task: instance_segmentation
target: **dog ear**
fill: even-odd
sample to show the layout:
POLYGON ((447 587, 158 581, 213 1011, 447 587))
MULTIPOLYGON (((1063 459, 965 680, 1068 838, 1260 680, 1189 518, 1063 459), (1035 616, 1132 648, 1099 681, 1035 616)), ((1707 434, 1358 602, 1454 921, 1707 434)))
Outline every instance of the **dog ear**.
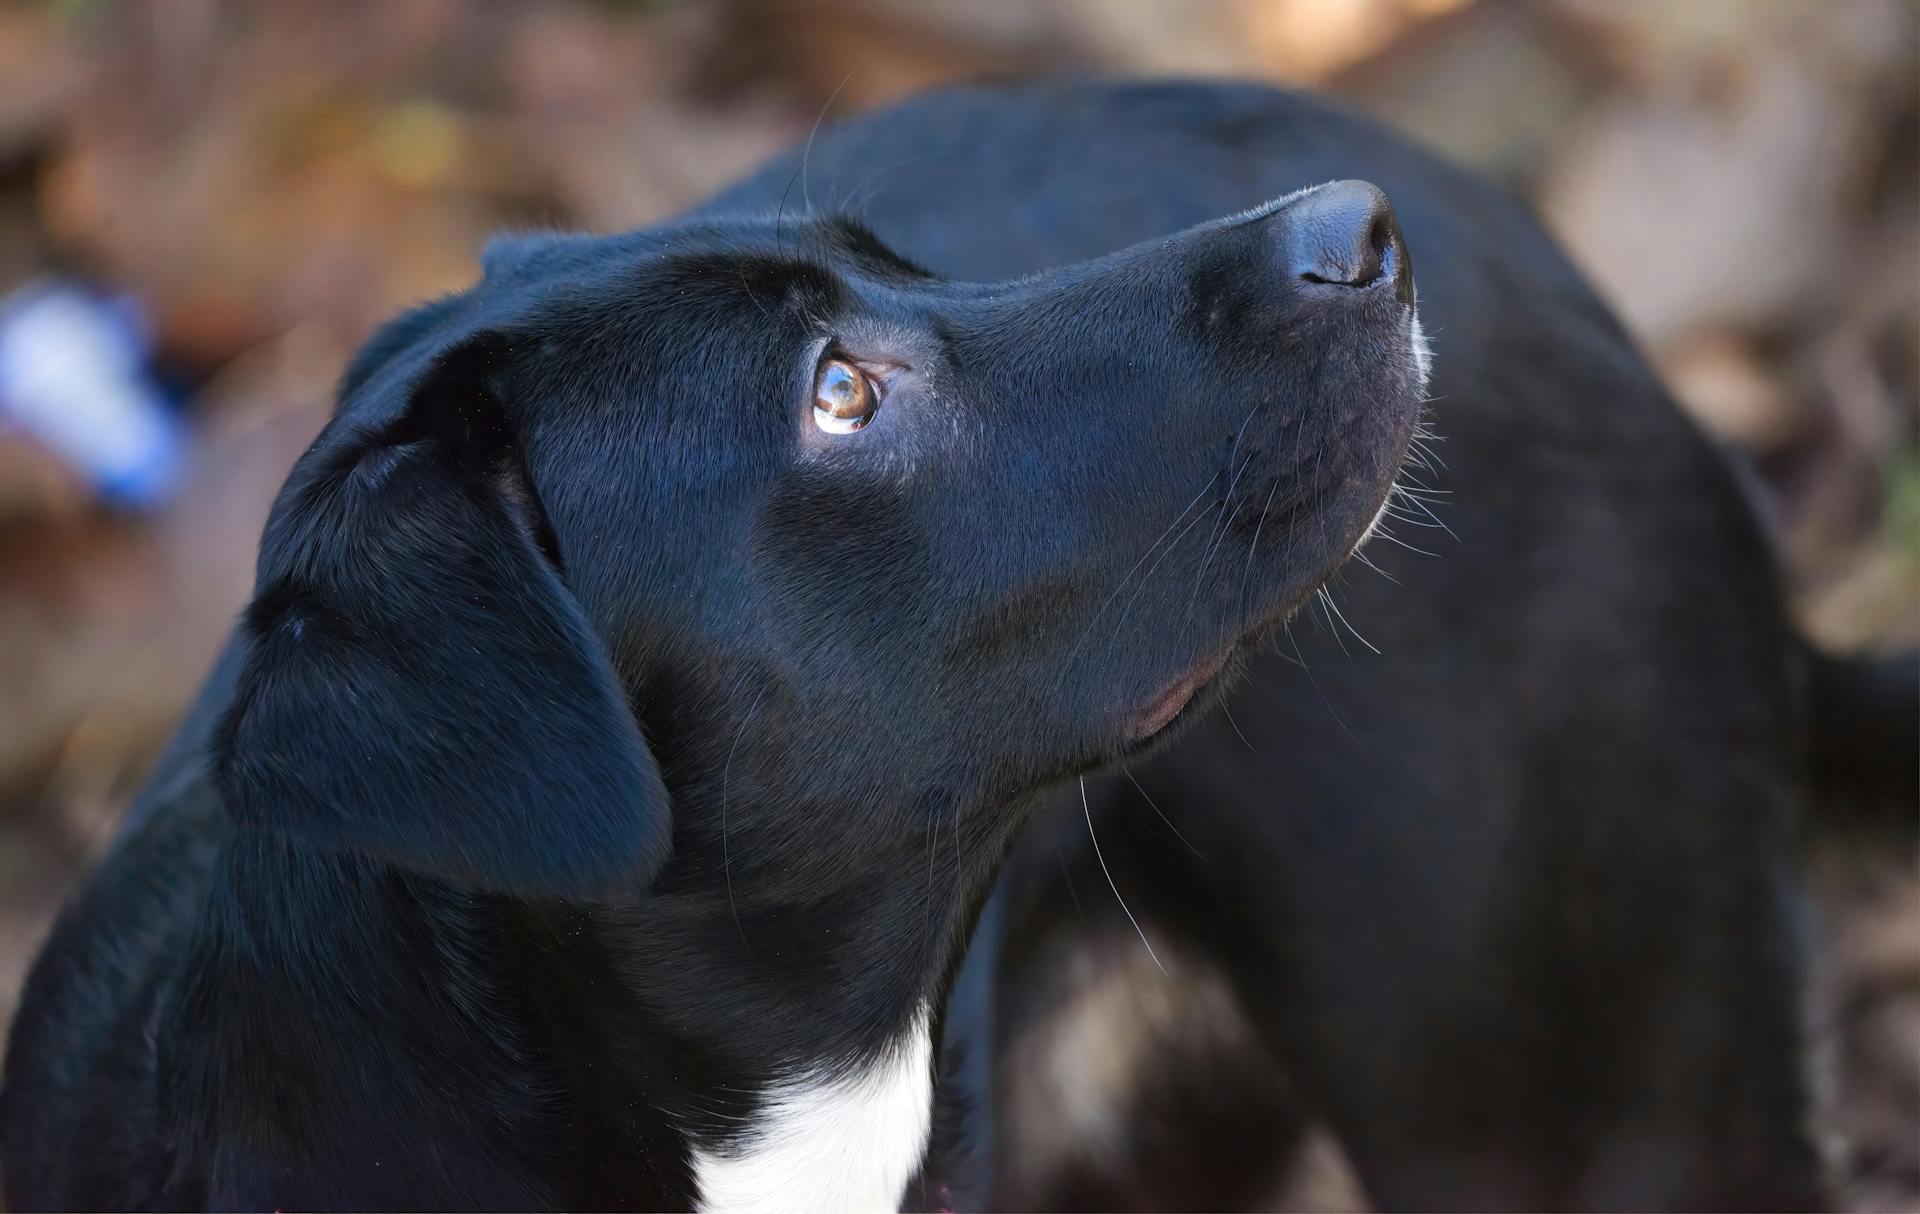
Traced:
POLYGON ((247 651, 235 696, 215 735, 215 773, 230 813, 241 823, 323 848, 349 850, 463 884, 518 894, 584 898, 641 887, 670 850, 670 813, 664 785, 601 642, 563 582, 557 549, 521 460, 510 415, 498 388, 512 364, 507 340, 484 333, 440 355, 412 385, 399 420, 380 431, 328 435, 305 456, 275 505, 263 538, 254 598, 240 628, 247 651))

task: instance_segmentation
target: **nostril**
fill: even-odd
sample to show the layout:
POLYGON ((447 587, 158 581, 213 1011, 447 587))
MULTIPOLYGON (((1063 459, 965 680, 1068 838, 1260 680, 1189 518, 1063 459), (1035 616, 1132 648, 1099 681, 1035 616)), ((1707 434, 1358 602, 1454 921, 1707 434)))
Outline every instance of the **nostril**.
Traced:
POLYGON ((1296 277, 1304 282, 1359 289, 1395 275, 1399 267, 1397 224, 1384 193, 1369 182, 1351 180, 1331 183, 1304 196, 1281 212, 1291 268, 1296 277))
POLYGON ((1390 210, 1383 210, 1376 214, 1367 236, 1368 242, 1376 257, 1384 260, 1391 253, 1392 227, 1392 216, 1390 210))

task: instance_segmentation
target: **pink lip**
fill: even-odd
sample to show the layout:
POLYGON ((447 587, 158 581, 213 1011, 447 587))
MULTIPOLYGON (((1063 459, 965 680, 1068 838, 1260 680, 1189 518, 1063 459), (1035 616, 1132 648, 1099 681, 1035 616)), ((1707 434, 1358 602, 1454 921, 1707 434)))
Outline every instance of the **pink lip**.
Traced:
POLYGON ((1145 739, 1158 732, 1172 722, 1201 689, 1220 672, 1226 663, 1228 650, 1204 660, 1175 679, 1131 718, 1129 732, 1135 740, 1145 739))

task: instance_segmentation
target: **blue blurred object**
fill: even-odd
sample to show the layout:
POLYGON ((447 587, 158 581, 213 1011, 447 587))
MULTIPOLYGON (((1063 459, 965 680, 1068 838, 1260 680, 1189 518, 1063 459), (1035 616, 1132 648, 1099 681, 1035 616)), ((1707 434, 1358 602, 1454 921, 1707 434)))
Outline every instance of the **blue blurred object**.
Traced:
POLYGON ((106 295, 72 279, 46 278, 31 282, 0 303, 0 419, 32 437, 71 465, 107 504, 141 511, 161 505, 179 485, 184 455, 184 433, 149 365, 151 342, 139 305, 129 297, 106 295))

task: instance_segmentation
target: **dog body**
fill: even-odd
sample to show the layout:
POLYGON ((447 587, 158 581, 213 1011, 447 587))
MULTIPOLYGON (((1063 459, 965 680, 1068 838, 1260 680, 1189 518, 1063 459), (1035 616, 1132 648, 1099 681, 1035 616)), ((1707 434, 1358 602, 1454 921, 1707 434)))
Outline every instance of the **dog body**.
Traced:
POLYGON ((475 288, 404 314, 374 336, 343 375, 335 417, 290 475, 263 534, 254 598, 204 694, 119 839, 64 912, 32 974, 10 1045, 0 1136, 9 1205, 39 1207, 849 1208, 894 1204, 924 1151, 944 997, 992 877, 1040 788, 1150 747, 1357 546, 1378 514, 1413 430, 1423 389, 1409 260, 1387 201, 1370 184, 1341 181, 1033 277, 969 283, 929 274, 844 218, 786 212, 771 194, 622 237, 524 237, 495 245, 475 288), (1209 524, 1222 565, 1174 552, 1141 616, 1131 573, 1172 521, 1209 524), (1194 622, 1175 636, 1154 622, 1177 609, 1194 622))

